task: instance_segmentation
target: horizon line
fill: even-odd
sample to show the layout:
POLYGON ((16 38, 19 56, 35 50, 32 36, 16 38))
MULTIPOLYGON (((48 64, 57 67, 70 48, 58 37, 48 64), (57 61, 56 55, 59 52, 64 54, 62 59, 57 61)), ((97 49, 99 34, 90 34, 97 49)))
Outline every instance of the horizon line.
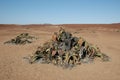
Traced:
POLYGON ((12 23, 8 24, 10 23, 2 24, 0 22, 0 25, 62 25, 73 24, 77 24, 75 25, 80 24, 92 24, 90 25, 95 24, 120 24, 120 22, 116 23, 65 23, 61 24, 63 23, 59 24, 47 23, 37 23, 25 24, 14 24, 12 23))

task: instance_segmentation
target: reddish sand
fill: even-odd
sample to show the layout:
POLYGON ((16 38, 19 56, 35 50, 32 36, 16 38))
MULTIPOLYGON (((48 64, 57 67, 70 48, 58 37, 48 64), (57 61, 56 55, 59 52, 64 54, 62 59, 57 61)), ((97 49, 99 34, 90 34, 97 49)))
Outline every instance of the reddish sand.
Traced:
POLYGON ((76 24, 73 24, 69 25, 23 25, 0 25, 0 80, 120 80, 120 24, 96 24, 98 25, 93 24, 89 24, 83 25, 85 24, 78 25, 80 24, 74 25, 76 24), (94 63, 84 64, 77 66, 70 70, 71 69, 63 69, 60 67, 55 66, 51 64, 40 64, 38 63, 34 64, 30 64, 22 57, 25 57, 33 53, 34 53, 38 46, 43 44, 43 43, 51 38, 52 33, 58 31, 60 26, 62 26, 68 31, 72 33, 73 33, 73 35, 78 37, 81 36, 91 43, 99 46, 101 50, 109 56, 111 57, 111 61, 109 62, 101 62, 101 61, 97 59, 94 63), (3 43, 8 40, 9 40, 19 34, 26 32, 27 32, 39 38, 34 42, 32 44, 22 45, 8 45, 10 44, 4 45, 3 43))

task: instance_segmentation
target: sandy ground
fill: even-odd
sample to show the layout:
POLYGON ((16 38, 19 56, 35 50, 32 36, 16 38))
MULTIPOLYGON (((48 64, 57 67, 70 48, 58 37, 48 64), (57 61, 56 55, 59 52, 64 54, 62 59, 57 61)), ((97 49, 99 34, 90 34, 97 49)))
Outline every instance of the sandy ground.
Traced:
POLYGON ((29 26, 23 26, 9 25, 3 26, 5 25, 0 25, 0 80, 120 80, 120 24, 111 25, 113 24, 110 25, 78 25, 75 27, 69 25, 64 25, 65 29, 70 32, 74 34, 73 35, 78 37, 81 36, 87 40, 89 42, 99 46, 101 50, 109 56, 111 57, 111 61, 109 62, 102 62, 99 60, 95 60, 95 62, 93 63, 86 64, 82 64, 73 68, 74 69, 64 69, 60 67, 55 66, 51 64, 40 64, 38 63, 34 64, 30 64, 22 57, 25 57, 33 53, 34 53, 38 46, 43 44, 43 43, 51 38, 52 33, 59 30, 59 27, 57 26, 43 26, 43 27, 38 25, 34 26, 35 25, 29 26), (32 44, 22 45, 4 45, 3 43, 8 40, 23 32, 27 32, 39 38, 34 42, 32 44))

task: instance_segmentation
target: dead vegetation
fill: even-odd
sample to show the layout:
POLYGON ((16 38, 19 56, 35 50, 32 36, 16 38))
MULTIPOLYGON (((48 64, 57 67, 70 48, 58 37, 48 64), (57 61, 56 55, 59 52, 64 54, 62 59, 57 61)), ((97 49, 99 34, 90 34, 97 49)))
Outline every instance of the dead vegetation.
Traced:
POLYGON ((75 37, 74 35, 73 37, 71 33, 67 32, 62 28, 61 27, 58 33, 56 31, 53 35, 51 40, 47 42, 44 43, 43 46, 39 46, 35 53, 34 54, 30 56, 29 61, 31 64, 36 62, 38 61, 42 63, 47 63, 47 64, 51 63, 55 65, 60 66, 64 68, 69 68, 70 66, 70 68, 74 66, 78 65, 82 63, 86 63, 93 62, 96 57, 101 58, 102 61, 109 61, 110 58, 105 54, 104 54, 100 51, 99 47, 92 45, 86 41, 86 40, 81 37, 75 37))

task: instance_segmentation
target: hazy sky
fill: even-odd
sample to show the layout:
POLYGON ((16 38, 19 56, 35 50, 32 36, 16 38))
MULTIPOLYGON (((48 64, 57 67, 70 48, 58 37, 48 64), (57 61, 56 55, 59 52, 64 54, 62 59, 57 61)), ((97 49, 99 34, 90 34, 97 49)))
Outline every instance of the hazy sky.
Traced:
POLYGON ((56 24, 75 23, 82 23, 80 24, 89 23, 116 23, 120 22, 120 0, 0 0, 0 24, 42 24, 47 23, 56 24))

